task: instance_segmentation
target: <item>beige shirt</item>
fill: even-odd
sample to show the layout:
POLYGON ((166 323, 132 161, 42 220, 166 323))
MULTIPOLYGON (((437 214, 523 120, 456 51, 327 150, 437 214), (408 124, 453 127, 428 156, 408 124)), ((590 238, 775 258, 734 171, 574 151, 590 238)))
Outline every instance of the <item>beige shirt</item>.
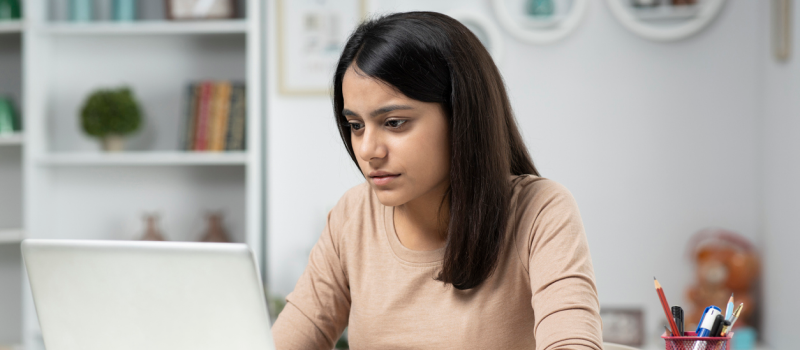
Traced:
POLYGON ((505 245, 496 270, 484 283, 474 289, 461 291, 434 279, 441 265, 444 249, 432 251, 414 251, 403 246, 396 235, 393 220, 393 207, 383 206, 367 182, 349 190, 329 213, 326 227, 310 255, 309 263, 273 327, 274 338, 278 349, 331 349, 346 326, 351 349, 603 349, 597 292, 589 249, 577 205, 569 191, 556 182, 531 175, 510 177, 513 185, 505 245))

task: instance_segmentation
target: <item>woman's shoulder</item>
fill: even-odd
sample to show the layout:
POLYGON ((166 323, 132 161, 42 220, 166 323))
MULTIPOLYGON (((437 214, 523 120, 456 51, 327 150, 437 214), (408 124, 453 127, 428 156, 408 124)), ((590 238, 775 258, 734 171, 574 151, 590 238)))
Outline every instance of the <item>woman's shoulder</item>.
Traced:
POLYGON ((584 232, 577 204, 571 192, 563 185, 555 181, 533 175, 520 175, 513 178, 513 192, 511 208, 514 225, 511 235, 515 236, 516 247, 519 251, 520 257, 527 270, 528 258, 534 249, 535 241, 551 241, 556 236, 566 235, 562 239, 572 236, 576 239, 583 239, 584 232))
POLYGON ((542 204, 556 198, 567 198, 572 199, 573 197, 570 191, 563 185, 553 180, 535 175, 529 174, 513 175, 509 178, 512 183, 512 197, 517 204, 526 203, 533 201, 542 204))

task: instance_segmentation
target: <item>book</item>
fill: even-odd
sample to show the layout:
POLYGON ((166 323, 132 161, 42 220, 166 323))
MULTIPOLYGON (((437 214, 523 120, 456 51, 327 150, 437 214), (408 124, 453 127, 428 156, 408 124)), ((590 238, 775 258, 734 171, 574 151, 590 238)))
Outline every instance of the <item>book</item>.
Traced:
POLYGON ((187 84, 184 104, 185 113, 182 134, 182 149, 189 151, 241 151, 245 149, 246 135, 246 89, 244 84, 227 81, 202 81, 187 84))
POLYGON ((199 106, 197 116, 194 150, 199 151, 203 151, 207 150, 208 142, 208 135, 210 114, 212 107, 212 101, 211 97, 213 93, 214 84, 210 81, 201 83, 200 95, 198 104, 199 106))
POLYGON ((183 147, 184 150, 193 150, 195 144, 196 122, 196 118, 198 111, 198 106, 201 84, 189 84, 187 88, 186 105, 185 127, 183 147))
POLYGON ((226 139, 226 150, 233 151, 241 151, 245 150, 246 132, 246 90, 244 84, 237 84, 232 87, 230 114, 228 131, 226 139))
POLYGON ((224 151, 226 147, 225 137, 227 133, 231 90, 231 82, 219 82, 215 84, 214 96, 213 111, 208 133, 209 137, 208 148, 209 151, 224 151))

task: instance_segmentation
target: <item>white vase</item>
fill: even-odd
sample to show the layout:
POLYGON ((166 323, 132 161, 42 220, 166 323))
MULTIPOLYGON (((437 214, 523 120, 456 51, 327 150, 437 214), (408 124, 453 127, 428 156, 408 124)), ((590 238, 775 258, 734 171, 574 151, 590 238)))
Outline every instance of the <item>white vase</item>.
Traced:
POLYGON ((124 150, 124 139, 121 135, 116 135, 110 134, 112 135, 107 135, 101 138, 102 147, 104 151, 109 152, 119 152, 124 150))

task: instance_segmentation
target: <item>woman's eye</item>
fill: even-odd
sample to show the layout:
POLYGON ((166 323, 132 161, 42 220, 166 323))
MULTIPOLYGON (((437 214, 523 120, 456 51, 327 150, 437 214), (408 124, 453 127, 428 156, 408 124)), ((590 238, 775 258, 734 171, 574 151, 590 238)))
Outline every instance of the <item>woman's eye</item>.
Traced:
POLYGON ((385 124, 391 128, 398 128, 407 122, 404 120, 388 120, 385 124))
POLYGON ((357 131, 363 128, 363 124, 356 122, 350 122, 348 126, 352 129, 351 130, 357 131))

